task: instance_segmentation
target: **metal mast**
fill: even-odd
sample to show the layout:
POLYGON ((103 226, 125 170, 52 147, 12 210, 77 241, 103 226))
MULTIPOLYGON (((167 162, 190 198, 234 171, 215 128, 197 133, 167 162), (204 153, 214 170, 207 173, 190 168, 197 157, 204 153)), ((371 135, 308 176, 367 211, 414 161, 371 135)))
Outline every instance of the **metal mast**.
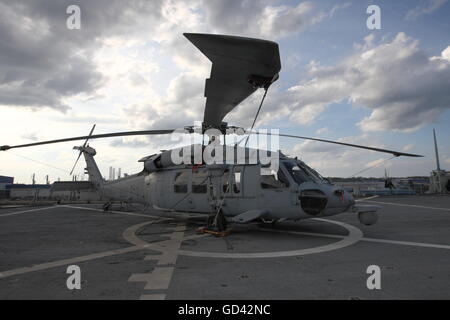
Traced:
POLYGON ((433 129, 434 142, 435 150, 436 161, 437 167, 437 171, 440 171, 440 167, 439 156, 438 152, 437 141, 435 131, 435 129, 433 129))

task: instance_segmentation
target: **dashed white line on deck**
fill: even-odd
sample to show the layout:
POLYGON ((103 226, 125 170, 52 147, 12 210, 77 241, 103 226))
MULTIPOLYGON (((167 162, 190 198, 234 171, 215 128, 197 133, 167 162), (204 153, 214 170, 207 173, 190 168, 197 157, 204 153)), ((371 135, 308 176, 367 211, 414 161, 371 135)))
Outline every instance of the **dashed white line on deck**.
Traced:
POLYGON ((111 210, 105 211, 102 209, 93 208, 83 207, 68 205, 62 205, 62 207, 66 207, 70 208, 87 210, 100 212, 105 213, 115 213, 133 216, 137 216, 149 218, 162 218, 158 216, 156 216, 146 214, 142 214, 133 212, 119 211, 115 211, 111 210))
POLYGON ((428 209, 439 210, 446 211, 450 211, 450 208, 433 207, 417 205, 408 204, 394 203, 389 202, 373 201, 365 201, 368 202, 380 204, 392 205, 399 206, 412 207, 428 209))
MULTIPOLYGON (((450 249, 450 245, 438 244, 434 244, 418 242, 403 241, 397 240, 382 239, 370 238, 363 237, 358 240, 361 241, 380 243, 383 243, 399 245, 414 246, 431 248, 444 249, 450 249)), ((301 232, 285 230, 272 230, 268 229, 263 231, 272 232, 283 233, 300 235, 313 236, 340 239, 344 238, 347 236, 332 234, 315 233, 309 232, 301 232)))
POLYGON ((373 242, 382 243, 392 244, 401 245, 411 246, 424 247, 442 249, 450 249, 450 245, 437 244, 433 244, 417 242, 402 241, 394 240, 381 239, 369 238, 362 238, 361 241, 373 242))
POLYGON ((18 211, 2 214, 0 216, 1 217, 16 215, 26 213, 32 212, 45 210, 50 209, 58 208, 58 206, 49 206, 51 207, 37 208, 28 210, 18 211))
POLYGON ((136 251, 144 249, 138 246, 133 246, 129 247, 96 253, 77 257, 60 260, 46 263, 38 264, 30 267, 26 267, 4 271, 0 273, 0 279, 36 271, 39 271, 62 266, 83 262, 106 257, 114 255, 118 255, 136 251))

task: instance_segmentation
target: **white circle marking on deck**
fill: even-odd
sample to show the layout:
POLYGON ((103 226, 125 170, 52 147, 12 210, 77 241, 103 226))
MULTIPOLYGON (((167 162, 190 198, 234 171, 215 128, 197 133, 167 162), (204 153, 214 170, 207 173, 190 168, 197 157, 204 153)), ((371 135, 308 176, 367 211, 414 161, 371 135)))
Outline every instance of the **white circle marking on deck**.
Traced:
POLYGON ((325 219, 315 218, 312 220, 326 222, 338 225, 346 229, 350 233, 339 241, 318 247, 294 250, 251 253, 234 253, 208 252, 196 251, 180 250, 179 253, 181 255, 195 257, 224 258, 246 259, 263 258, 291 257, 325 252, 340 249, 351 245, 359 241, 364 236, 361 230, 351 225, 341 222, 325 219))
MULTIPOLYGON (((248 259, 263 258, 292 257, 325 252, 340 249, 351 245, 357 242, 363 238, 363 234, 361 230, 351 225, 341 222, 319 218, 313 218, 313 220, 326 222, 338 225, 344 228, 348 231, 348 235, 343 237, 340 241, 325 245, 311 248, 293 250, 283 251, 259 252, 251 253, 240 253, 218 252, 197 251, 179 250, 177 254, 181 255, 194 257, 217 258, 248 259)), ((321 236, 321 234, 309 234, 313 236, 321 236)), ((322 236, 328 237, 327 233, 322 236)), ((137 238, 135 234, 133 238, 137 238)))

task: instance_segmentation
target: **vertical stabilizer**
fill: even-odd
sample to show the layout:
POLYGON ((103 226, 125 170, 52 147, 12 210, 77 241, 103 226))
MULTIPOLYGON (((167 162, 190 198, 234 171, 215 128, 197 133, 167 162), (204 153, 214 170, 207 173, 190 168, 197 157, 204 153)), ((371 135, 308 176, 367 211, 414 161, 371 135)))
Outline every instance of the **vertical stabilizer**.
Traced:
POLYGON ((103 183, 104 181, 99 169, 94 159, 95 154, 96 156, 96 150, 91 147, 87 146, 85 147, 75 147, 73 148, 79 150, 82 152, 86 162, 86 173, 87 173, 89 177, 89 181, 93 183, 95 187, 100 187, 103 183))

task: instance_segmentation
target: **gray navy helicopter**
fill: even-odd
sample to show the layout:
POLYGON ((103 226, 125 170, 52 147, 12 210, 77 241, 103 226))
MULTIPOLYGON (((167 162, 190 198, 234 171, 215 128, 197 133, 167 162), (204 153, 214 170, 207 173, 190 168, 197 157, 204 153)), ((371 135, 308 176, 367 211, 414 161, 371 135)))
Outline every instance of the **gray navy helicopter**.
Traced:
MULTIPOLYGON (((209 216, 209 225, 220 231, 224 230, 228 223, 272 222, 330 216, 346 212, 355 212, 362 224, 371 225, 377 221, 377 207, 357 204, 352 195, 342 188, 333 184, 298 158, 287 156, 280 152, 266 151, 278 163, 277 168, 271 169, 266 162, 261 161, 261 151, 246 146, 249 135, 259 135, 253 129, 269 86, 278 79, 281 68, 278 44, 271 41, 224 35, 184 33, 184 36, 196 46, 212 63, 211 77, 206 80, 205 91, 206 103, 203 122, 197 127, 184 127, 184 133, 206 135, 209 141, 164 151, 140 159, 144 168, 139 173, 112 181, 104 180, 94 159, 97 151, 87 144, 89 139, 143 135, 165 135, 177 132, 177 130, 148 130, 93 134, 94 126, 89 135, 10 146, 6 145, 0 146, 0 150, 5 151, 11 149, 80 140, 86 140, 82 146, 73 148, 80 151, 74 167, 83 153, 90 184, 107 202, 103 208, 108 209, 111 201, 121 201, 131 203, 140 203, 158 210, 167 211, 202 213, 209 216), (260 88, 266 90, 250 130, 231 126, 221 120, 244 100, 260 88), (204 157, 195 157, 196 152, 201 154, 214 144, 216 148, 209 154, 213 155, 221 148, 229 161, 205 161, 204 157), (220 136, 229 138, 230 134, 247 136, 245 146, 220 144, 220 136), (175 162, 174 155, 192 161, 175 162)), ((392 154, 394 156, 421 157, 421 155, 322 139, 277 133, 271 133, 271 138, 275 136, 310 140, 341 145, 392 154)))

